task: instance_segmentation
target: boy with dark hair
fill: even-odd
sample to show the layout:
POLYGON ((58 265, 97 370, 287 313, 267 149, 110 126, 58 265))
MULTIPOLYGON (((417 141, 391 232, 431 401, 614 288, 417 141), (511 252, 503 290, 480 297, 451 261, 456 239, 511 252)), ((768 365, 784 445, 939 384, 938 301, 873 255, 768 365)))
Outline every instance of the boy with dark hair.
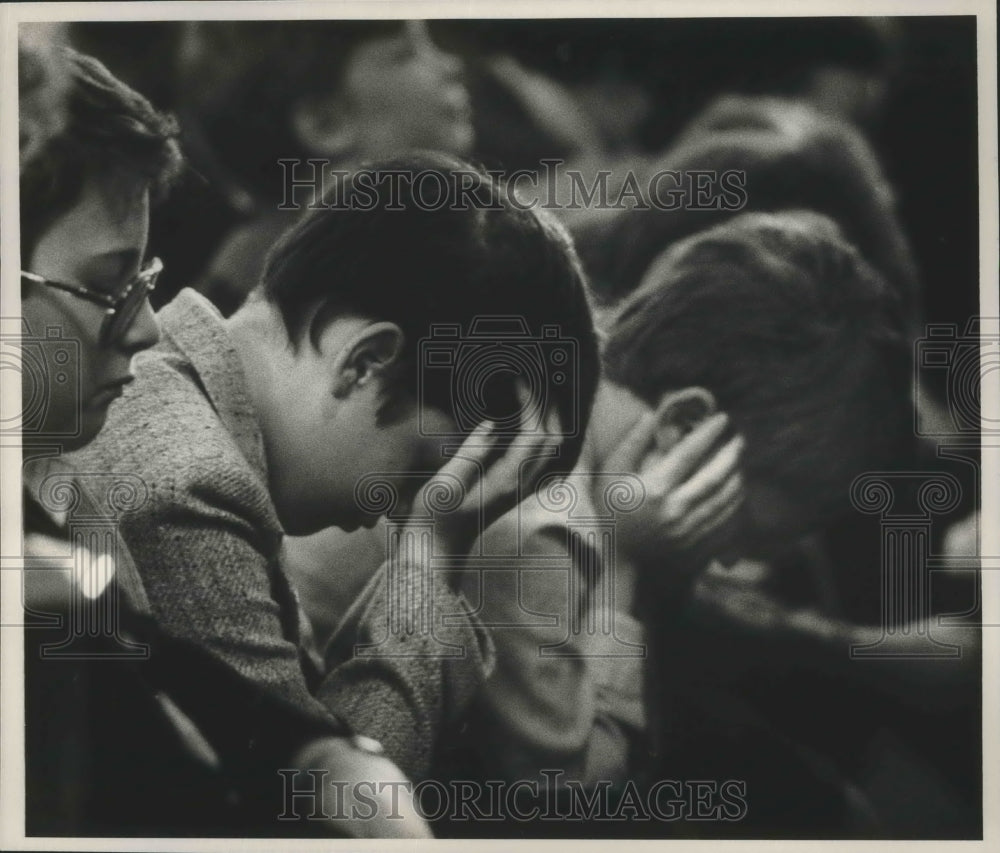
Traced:
POLYGON ((439 733, 455 720, 491 665, 490 642, 452 584, 480 528, 511 507, 544 469, 572 467, 586 423, 598 371, 597 345, 578 261, 563 230, 537 212, 522 210, 485 175, 453 159, 430 155, 351 174, 339 188, 339 205, 314 211, 273 250, 261 288, 227 322, 199 295, 186 291, 159 314, 165 341, 139 365, 137 380, 89 455, 89 464, 140 475, 150 486, 151 501, 123 522, 123 536, 137 555, 154 610, 170 634, 196 642, 228 666, 275 693, 383 742, 389 755, 413 778, 428 775, 439 733), (436 518, 432 554, 456 560, 453 573, 432 574, 426 551, 390 562, 370 580, 327 651, 325 673, 311 662, 292 586, 277 562, 282 534, 373 525, 384 512, 403 519, 423 506, 436 518), (504 361, 463 379, 460 373, 471 352, 540 351, 552 340, 562 341, 571 361, 532 360, 536 371, 504 361), (399 594, 408 596, 404 614, 433 616, 433 630, 386 634, 399 594), (443 322, 452 366, 435 380, 420 343, 436 340, 443 322), (437 173, 444 201, 433 210, 419 198, 415 174, 437 173), (481 321, 513 319, 518 332, 483 332, 481 321), (374 475, 390 498, 379 505, 369 486, 374 475), (454 501, 445 513, 435 496, 451 488, 454 501))

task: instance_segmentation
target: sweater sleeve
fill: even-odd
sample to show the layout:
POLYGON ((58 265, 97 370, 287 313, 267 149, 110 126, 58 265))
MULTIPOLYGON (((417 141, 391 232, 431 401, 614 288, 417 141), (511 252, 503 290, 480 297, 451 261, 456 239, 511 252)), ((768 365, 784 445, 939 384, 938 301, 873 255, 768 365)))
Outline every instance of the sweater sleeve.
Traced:
POLYGON ((311 694, 299 644, 298 609, 290 586, 282 581, 277 563, 278 533, 267 529, 253 511, 260 485, 224 456, 213 461, 201 460, 196 473, 189 473, 176 485, 161 478, 152 483, 150 502, 134 516, 124 518, 121 532, 137 564, 142 567, 143 580, 157 620, 167 634, 198 644, 243 676, 306 709, 329 715, 311 694))
POLYGON ((454 591, 444 576, 418 564, 386 562, 370 581, 346 615, 326 651, 327 674, 317 694, 327 707, 355 731, 379 740, 392 760, 413 780, 427 778, 443 734, 458 723, 467 706, 480 689, 494 661, 491 640, 461 594, 454 591))

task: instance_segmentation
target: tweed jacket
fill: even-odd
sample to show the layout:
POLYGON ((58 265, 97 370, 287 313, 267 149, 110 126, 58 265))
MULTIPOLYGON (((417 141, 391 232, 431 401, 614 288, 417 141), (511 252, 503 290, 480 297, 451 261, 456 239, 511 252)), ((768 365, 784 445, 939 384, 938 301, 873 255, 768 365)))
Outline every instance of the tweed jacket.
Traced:
POLYGON ((420 654, 422 638, 389 636, 377 655, 357 656, 352 649, 384 639, 388 620, 387 572, 378 571, 363 591, 322 672, 307 654, 305 623, 293 588, 278 559, 283 531, 268 490, 267 462, 258 419, 247 393, 242 365, 217 310, 203 297, 188 288, 159 313, 162 342, 135 358, 135 381, 112 407, 104 430, 76 462, 78 468, 138 474, 149 488, 148 502, 122 520, 121 532, 138 566, 156 619, 167 633, 198 643, 245 677, 306 709, 318 710, 383 743, 389 756, 412 778, 427 775, 441 728, 452 725, 488 673, 492 656, 489 640, 462 597, 441 584, 422 590, 436 613, 447 615, 446 639, 464 651, 456 657, 420 654))

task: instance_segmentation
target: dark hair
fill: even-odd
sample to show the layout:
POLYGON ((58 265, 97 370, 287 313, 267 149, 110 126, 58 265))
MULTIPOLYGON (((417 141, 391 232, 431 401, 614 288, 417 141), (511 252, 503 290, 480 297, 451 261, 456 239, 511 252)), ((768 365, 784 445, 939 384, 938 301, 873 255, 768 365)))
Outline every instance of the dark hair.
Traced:
POLYGON ((405 22, 398 20, 354 20, 298 21, 209 21, 189 23, 179 73, 184 106, 203 129, 221 165, 267 202, 280 185, 278 159, 303 156, 302 146, 292 128, 292 110, 303 98, 328 96, 337 92, 354 50, 366 41, 401 31, 405 22))
POLYGON ((735 98, 721 98, 691 125, 685 136, 650 169, 650 176, 664 168, 684 173, 700 169, 720 175, 732 169, 745 174, 745 206, 741 209, 669 209, 625 210, 608 227, 604 225, 604 242, 578 239, 582 246, 593 245, 594 249, 583 254, 585 263, 603 298, 613 301, 635 288, 655 256, 674 242, 748 211, 769 212, 805 208, 832 217, 847 238, 898 293, 914 329, 922 312, 916 263, 894 206, 893 192, 873 151, 859 132, 842 122, 834 121, 783 100, 735 98))
POLYGON ((61 58, 66 71, 67 87, 64 97, 65 116, 60 130, 49 137, 20 173, 21 254, 23 264, 27 264, 32 250, 50 223, 74 206, 88 177, 97 177, 111 195, 123 184, 138 183, 149 187, 154 198, 158 198, 181 169, 181 155, 176 140, 178 129, 173 119, 157 112, 146 99, 113 76, 98 60, 64 47, 61 58))
POLYGON ((911 358, 896 294, 844 239, 831 219, 805 211, 779 214, 746 214, 679 243, 656 259, 638 290, 625 300, 611 319, 604 363, 608 378, 627 387, 653 406, 665 391, 697 386, 709 389, 747 442, 743 468, 748 478, 782 486, 809 508, 829 509, 845 502, 851 480, 862 471, 884 467, 901 445, 904 431, 911 426, 910 401, 911 358))
MULTIPOLYGON (((543 392, 557 407, 567 434, 560 463, 572 465, 580 448, 599 374, 598 346, 581 267, 567 232, 545 212, 519 209, 503 186, 475 167, 447 155, 423 154, 362 168, 350 174, 336 190, 336 208, 312 211, 277 243, 269 256, 257 294, 278 305, 293 343, 315 342, 325 323, 340 313, 353 313, 396 323, 405 333, 405 351, 391 389, 414 395, 422 379, 422 401, 451 412, 456 404, 454 386, 443 375, 436 379, 419 362, 419 342, 431 336, 432 326, 457 325, 462 336, 455 344, 468 343, 470 333, 496 337, 492 322, 515 317, 522 323, 523 341, 540 341, 543 392), (556 364, 543 355, 546 345, 571 340, 577 364, 556 364), (436 177, 422 184, 419 175, 430 173, 436 177), (479 318, 477 331, 470 325, 479 318)), ((474 392, 483 395, 481 409, 497 420, 517 409, 510 375, 491 375, 474 392)))

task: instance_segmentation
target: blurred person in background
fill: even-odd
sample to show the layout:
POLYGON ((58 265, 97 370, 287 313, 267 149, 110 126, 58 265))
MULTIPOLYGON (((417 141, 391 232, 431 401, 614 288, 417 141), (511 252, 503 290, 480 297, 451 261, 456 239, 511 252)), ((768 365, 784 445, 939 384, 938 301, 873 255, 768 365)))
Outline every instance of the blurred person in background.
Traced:
MULTIPOLYGON (((726 95, 711 103, 687 125, 667 152, 643 165, 638 183, 647 207, 574 211, 567 223, 579 243, 597 298, 609 304, 633 290, 656 253, 686 236, 748 211, 773 211, 796 208, 810 209, 832 217, 850 240, 901 294, 906 309, 909 339, 914 342, 923 335, 925 308, 925 280, 899 214, 897 194, 871 144, 857 128, 838 117, 822 113, 805 101, 774 97, 726 95), (724 204, 718 179, 712 179, 705 200, 668 209, 658 209, 692 174, 721 175, 739 174, 745 194, 741 204, 724 204)), ((929 385, 927 371, 922 371, 912 391, 921 434, 949 432, 942 389, 929 385)), ((953 469, 968 483, 970 470, 935 458, 936 442, 910 440, 918 465, 953 469)))
MULTIPOLYGON (((73 538, 73 515, 100 518, 108 497, 88 489, 104 471, 86 474, 63 462, 63 453, 85 447, 101 432, 111 406, 133 379, 133 356, 157 343, 159 330, 148 300, 161 265, 145 258, 151 204, 164 192, 181 165, 176 125, 92 58, 49 42, 19 42, 21 157, 22 354, 39 369, 22 374, 24 463, 26 832, 43 835, 275 834, 283 804, 278 767, 295 766, 299 749, 314 766, 357 778, 403 779, 385 757, 366 754, 343 737, 344 729, 270 697, 189 645, 161 635, 131 554, 119 539, 96 548, 96 537, 73 538)), ((307 826, 308 833, 349 835, 371 832, 424 836, 427 830, 403 800, 405 821, 347 826, 344 820, 319 821, 307 826)))
MULTIPOLYGON (((895 211, 895 195, 872 148, 856 129, 793 100, 769 97, 723 96, 712 102, 688 124, 669 149, 647 164, 639 182, 646 207, 624 208, 612 212, 592 228, 594 238, 584 243, 596 293, 609 303, 633 291, 655 255, 678 240, 748 211, 813 210, 833 218, 865 257, 897 288, 914 329, 921 314, 918 273, 911 249, 895 211), (722 204, 720 183, 712 182, 707 199, 670 208, 667 204, 679 185, 669 177, 654 179, 668 169, 683 175, 693 172, 720 174, 732 170, 744 175, 745 196, 741 205, 722 204)), ((584 223, 579 230, 581 242, 589 227, 584 223)))
POLYGON ((69 76, 59 55, 65 41, 64 29, 57 25, 22 24, 18 35, 19 61, 19 161, 21 169, 32 162, 48 141, 63 129, 66 119, 66 94, 69 87, 69 76))
POLYGON ((234 229, 212 257, 198 286, 228 317, 258 282, 266 253, 275 241, 318 196, 304 187, 289 196, 288 181, 310 179, 309 158, 321 158, 323 170, 344 169, 363 160, 386 159, 420 149, 466 156, 473 145, 472 113, 461 62, 436 46, 424 21, 344 21, 200 22, 188 24, 180 57, 181 92, 186 92, 182 115, 203 144, 196 149, 211 158, 205 173, 231 187, 245 209, 253 210, 252 220, 234 229), (294 168, 283 169, 278 160, 299 160, 294 168), (297 202, 297 210, 278 210, 280 205, 297 202))
MULTIPOLYGON (((831 123, 843 123, 864 134, 877 125, 889 88, 898 75, 900 32, 890 19, 847 18, 843 19, 747 19, 726 21, 625 19, 540 21, 438 22, 442 42, 466 58, 476 109, 477 154, 492 166, 536 171, 544 159, 559 158, 590 182, 606 169, 613 199, 629 172, 645 173, 671 150, 690 122, 722 93, 748 98, 776 98, 823 115, 831 123)), ((569 226, 605 218, 607 211, 563 209, 560 214, 569 226)))
POLYGON ((902 30, 893 18, 837 18, 646 19, 435 21, 442 43, 468 60, 476 105, 477 148, 486 161, 511 169, 536 167, 543 156, 576 158, 598 146, 610 159, 623 155, 656 156, 666 149, 694 116, 719 95, 776 96, 801 102, 867 130, 878 125, 887 95, 900 75, 902 30), (564 112, 567 127, 582 128, 581 117, 591 128, 575 139, 557 128, 564 112))
MULTIPOLYGON (((439 22, 443 42, 467 59, 476 106, 477 151, 491 165, 538 170, 542 158, 562 158, 592 183, 601 169, 610 171, 609 186, 613 199, 629 169, 644 177, 658 169, 743 168, 754 182, 747 209, 812 207, 835 217, 866 256, 904 287, 920 268, 920 288, 914 299, 915 336, 923 334, 922 318, 964 326, 978 310, 975 151, 975 34, 967 19, 850 17, 657 20, 439 22), (771 129, 794 134, 783 139, 761 133, 767 126, 745 106, 756 102, 779 106, 786 115, 815 116, 797 129, 785 119, 771 129), (698 124, 709 131, 700 151, 683 144, 698 124), (702 120, 728 102, 726 121, 707 129, 702 120), (835 164, 825 179, 815 172, 825 158, 835 164), (926 162, 949 162, 949 170, 927 170, 926 162), (793 176, 812 186, 799 191, 793 176)), ((598 294, 633 286, 605 268, 604 253, 620 243, 608 232, 621 217, 625 232, 642 231, 631 216, 587 206, 559 213, 574 235, 598 294)), ((948 435, 946 389, 937 381, 946 371, 929 371, 915 390, 923 432, 948 435)), ((690 211, 690 215, 662 215, 661 235, 674 239, 718 222, 712 212, 690 211)), ((650 256, 637 249, 635 275, 641 275, 650 256)), ((650 247, 654 253, 667 244, 661 240, 650 247)))

